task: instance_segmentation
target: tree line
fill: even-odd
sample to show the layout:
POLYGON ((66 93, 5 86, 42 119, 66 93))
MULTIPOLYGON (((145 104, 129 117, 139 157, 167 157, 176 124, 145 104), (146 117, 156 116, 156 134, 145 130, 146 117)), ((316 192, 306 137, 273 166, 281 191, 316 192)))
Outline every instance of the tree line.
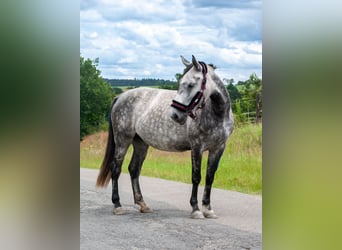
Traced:
POLYGON ((159 79, 148 78, 138 79, 108 79, 104 78, 104 80, 108 82, 112 87, 131 87, 150 86, 162 86, 175 85, 176 83, 176 81, 167 80, 159 79))
MULTIPOLYGON (((173 81, 158 79, 134 79, 130 80, 106 79, 102 78, 100 70, 97 69, 99 60, 98 57, 94 60, 84 58, 80 55, 80 137, 81 141, 87 135, 106 127, 108 119, 111 103, 115 96, 123 92, 120 87, 126 86, 132 88, 140 86, 152 86, 165 89, 178 90, 178 82, 182 75, 181 73, 174 74, 177 81, 173 81)), ((240 81, 235 84, 233 79, 223 79, 224 82, 230 95, 232 108, 236 122, 238 123, 253 122, 260 122, 262 115, 262 81, 254 72, 247 81, 240 81)))
POLYGON ((253 122, 257 123, 261 122, 262 116, 262 79, 258 77, 255 73, 252 73, 247 81, 238 81, 237 84, 234 84, 234 79, 222 79, 227 85, 227 89, 230 95, 231 100, 232 110, 234 114, 235 120, 239 123, 253 122))

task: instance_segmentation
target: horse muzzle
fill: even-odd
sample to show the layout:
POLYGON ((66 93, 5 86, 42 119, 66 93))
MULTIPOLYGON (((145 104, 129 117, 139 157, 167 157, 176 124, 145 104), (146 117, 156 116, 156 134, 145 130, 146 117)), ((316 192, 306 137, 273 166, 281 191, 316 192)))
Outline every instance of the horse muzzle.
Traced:
POLYGON ((183 112, 181 112, 174 108, 171 108, 170 116, 172 120, 173 120, 181 125, 184 125, 187 119, 187 114, 183 112))

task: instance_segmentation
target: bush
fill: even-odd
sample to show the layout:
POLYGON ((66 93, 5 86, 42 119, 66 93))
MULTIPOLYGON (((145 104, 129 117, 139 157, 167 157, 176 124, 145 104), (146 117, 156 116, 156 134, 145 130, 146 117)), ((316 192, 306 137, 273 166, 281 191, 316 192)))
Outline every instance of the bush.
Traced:
POLYGON ((109 84, 105 81, 104 81, 100 75, 100 71, 96 69, 98 62, 98 58, 93 61, 89 59, 86 60, 82 57, 80 57, 80 139, 82 140, 84 136, 98 131, 106 120, 107 115, 110 108, 111 102, 114 96, 114 92, 109 84))

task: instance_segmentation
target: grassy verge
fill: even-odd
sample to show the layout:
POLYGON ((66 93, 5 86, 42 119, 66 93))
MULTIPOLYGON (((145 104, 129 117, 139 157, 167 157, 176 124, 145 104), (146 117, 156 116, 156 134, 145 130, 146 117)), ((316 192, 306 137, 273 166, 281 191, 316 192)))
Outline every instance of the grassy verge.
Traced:
MULTIPOLYGON (((249 124, 236 128, 228 142, 226 149, 221 159, 220 164, 215 176, 215 180, 213 186, 217 188, 233 190, 249 193, 261 194, 262 188, 262 161, 261 157, 262 147, 262 125, 249 124)), ((187 183, 191 183, 191 165, 190 152, 174 153, 160 151, 150 147, 142 169, 141 175, 173 180, 187 183)), ((107 140, 107 132, 100 132, 87 137, 80 143, 80 159, 81 167, 98 169, 101 164, 107 140)), ((202 162, 202 178, 201 185, 204 185, 207 159, 207 153, 205 153, 202 162)), ((123 172, 127 173, 128 164, 132 154, 132 148, 130 148, 126 156, 123 167, 123 172)))

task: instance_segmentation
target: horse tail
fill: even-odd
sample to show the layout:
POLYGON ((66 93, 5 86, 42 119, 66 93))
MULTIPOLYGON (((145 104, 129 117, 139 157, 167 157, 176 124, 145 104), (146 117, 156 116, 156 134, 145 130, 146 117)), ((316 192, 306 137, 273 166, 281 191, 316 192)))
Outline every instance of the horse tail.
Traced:
MULTIPOLYGON (((111 178, 112 172, 112 166, 114 159, 115 142, 114 139, 112 122, 111 115, 109 115, 109 120, 108 137, 106 150, 104 159, 103 160, 97 180, 96 185, 96 187, 103 187, 107 186, 111 178)), ((117 100, 117 98, 115 98, 113 102, 111 108, 111 112, 114 105, 117 100)))

